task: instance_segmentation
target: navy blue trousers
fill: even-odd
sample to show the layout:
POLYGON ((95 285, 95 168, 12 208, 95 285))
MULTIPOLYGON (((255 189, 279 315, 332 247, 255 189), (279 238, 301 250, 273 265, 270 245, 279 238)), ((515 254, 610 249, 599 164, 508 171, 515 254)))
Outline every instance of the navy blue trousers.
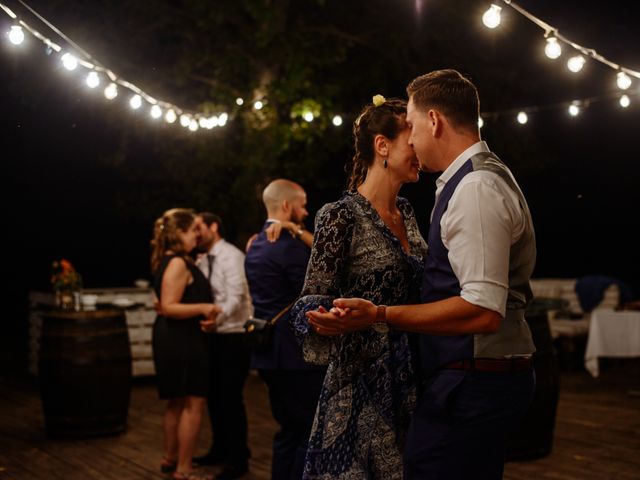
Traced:
POLYGON ((260 369, 259 374, 266 384, 268 388, 271 409, 274 418, 281 428, 274 436, 271 480, 300 480, 303 473, 308 442, 325 373, 325 370, 272 370, 260 369))
POLYGON ((212 383, 208 403, 209 414, 213 436, 213 441, 208 453, 212 454, 230 465, 240 468, 246 464, 250 456, 250 451, 248 447, 248 426, 245 406, 243 396, 244 386, 249 370, 250 351, 245 342, 244 333, 231 333, 227 334, 214 334, 210 335, 211 345, 211 375, 212 383))
POLYGON ((450 370, 441 370, 423 384, 416 409, 412 417, 404 452, 404 480, 501 480, 503 474, 506 444, 510 433, 517 428, 532 401, 535 383, 534 370, 518 373, 503 373, 450 370))

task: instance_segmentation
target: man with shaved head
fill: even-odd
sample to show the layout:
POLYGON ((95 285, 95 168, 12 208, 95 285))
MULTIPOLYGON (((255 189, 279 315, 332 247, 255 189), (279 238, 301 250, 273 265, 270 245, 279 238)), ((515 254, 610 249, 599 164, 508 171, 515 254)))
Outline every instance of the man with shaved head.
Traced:
MULTIPOLYGON (((261 231, 249 247, 245 260, 245 269, 256 318, 271 319, 294 302, 301 292, 309 259, 312 234, 301 226, 307 216, 305 191, 299 184, 285 179, 278 179, 271 182, 263 191, 263 200, 268 217, 261 231), (266 231, 274 222, 283 225, 282 232, 274 242, 269 239, 266 231)), ((256 368, 268 387, 272 413, 280 428, 274 437, 271 479, 300 479, 302 475, 308 440, 325 372, 324 367, 312 366, 304 362, 302 353, 289 324, 288 311, 278 319, 272 344, 268 350, 252 352, 252 368, 256 368)))

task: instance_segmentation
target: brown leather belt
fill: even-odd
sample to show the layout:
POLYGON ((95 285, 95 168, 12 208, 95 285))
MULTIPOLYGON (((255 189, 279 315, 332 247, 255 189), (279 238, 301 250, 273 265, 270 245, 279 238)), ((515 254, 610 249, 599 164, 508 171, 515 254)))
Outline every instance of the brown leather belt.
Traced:
POLYGON ((513 373, 526 371, 530 369, 533 365, 531 357, 515 357, 513 358, 498 359, 486 358, 465 359, 445 365, 443 369, 453 369, 473 371, 496 372, 508 372, 513 373))

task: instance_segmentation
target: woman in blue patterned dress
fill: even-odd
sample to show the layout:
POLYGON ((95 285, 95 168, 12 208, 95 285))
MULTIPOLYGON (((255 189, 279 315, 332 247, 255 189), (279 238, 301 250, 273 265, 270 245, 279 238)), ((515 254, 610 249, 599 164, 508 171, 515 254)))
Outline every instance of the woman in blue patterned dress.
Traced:
POLYGON ((415 401, 415 384, 407 334, 379 328, 335 337, 322 336, 311 329, 305 314, 311 310, 329 310, 333 299, 339 297, 363 297, 380 304, 396 304, 418 302, 426 244, 419 231, 411 204, 398 194, 402 184, 419 180, 419 166, 413 150, 408 144, 409 130, 405 121, 406 105, 405 101, 375 96, 373 104, 367 105, 354 124, 355 152, 348 189, 338 201, 326 205, 317 213, 313 247, 302 294, 292 311, 293 325, 307 362, 328 365, 306 456, 304 479, 402 479, 402 444, 415 401))

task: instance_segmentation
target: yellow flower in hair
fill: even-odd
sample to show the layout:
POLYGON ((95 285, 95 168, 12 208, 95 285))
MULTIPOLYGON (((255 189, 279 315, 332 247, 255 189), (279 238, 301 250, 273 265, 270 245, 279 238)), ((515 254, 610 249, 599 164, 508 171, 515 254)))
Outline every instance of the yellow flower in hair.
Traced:
POLYGON ((378 94, 374 96, 373 96, 372 100, 373 104, 377 107, 385 103, 386 100, 385 97, 379 94, 378 94))

